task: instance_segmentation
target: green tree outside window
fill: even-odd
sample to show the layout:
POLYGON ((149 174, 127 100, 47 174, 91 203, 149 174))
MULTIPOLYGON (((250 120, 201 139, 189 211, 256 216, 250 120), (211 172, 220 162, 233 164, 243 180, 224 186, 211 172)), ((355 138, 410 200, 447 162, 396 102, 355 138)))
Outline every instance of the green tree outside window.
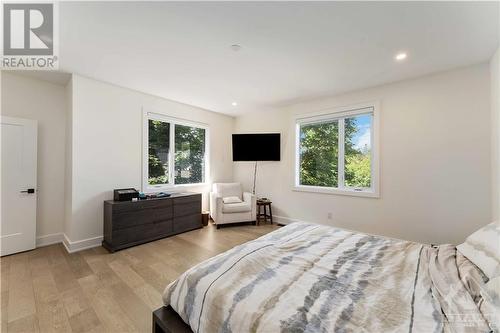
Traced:
MULTIPOLYGON (((338 162, 339 156, 339 119, 321 122, 301 125, 299 133, 299 159, 299 180, 301 185, 339 188, 338 162)), ((358 188, 369 188, 371 184, 371 124, 372 118, 370 113, 358 116, 341 119, 344 123, 344 186, 358 188)))
POLYGON ((171 123, 158 120, 149 119, 148 124, 149 141, 148 154, 148 173, 149 171, 148 183, 151 185, 169 184, 170 154, 174 154, 173 159, 174 163, 173 170, 173 176, 175 184, 184 184, 201 183, 205 181, 204 177, 205 173, 205 164, 206 130, 202 128, 188 126, 177 124, 171 127, 171 123), (171 128, 174 132, 175 145, 173 146, 174 152, 170 152, 170 132, 171 128))

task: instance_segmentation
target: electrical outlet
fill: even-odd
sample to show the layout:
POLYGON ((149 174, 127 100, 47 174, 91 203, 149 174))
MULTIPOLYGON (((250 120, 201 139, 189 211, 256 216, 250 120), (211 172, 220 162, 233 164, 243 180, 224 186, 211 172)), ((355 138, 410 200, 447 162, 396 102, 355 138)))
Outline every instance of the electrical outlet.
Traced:
POLYGON ((332 218, 332 214, 330 211, 327 215, 327 217, 330 221, 332 218))

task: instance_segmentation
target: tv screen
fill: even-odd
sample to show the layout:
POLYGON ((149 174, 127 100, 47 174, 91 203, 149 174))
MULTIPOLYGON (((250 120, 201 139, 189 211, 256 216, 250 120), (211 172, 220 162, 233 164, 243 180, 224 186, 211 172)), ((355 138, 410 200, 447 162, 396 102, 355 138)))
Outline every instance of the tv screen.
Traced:
POLYGON ((264 134, 232 134, 233 161, 280 161, 280 133, 266 133, 264 134))

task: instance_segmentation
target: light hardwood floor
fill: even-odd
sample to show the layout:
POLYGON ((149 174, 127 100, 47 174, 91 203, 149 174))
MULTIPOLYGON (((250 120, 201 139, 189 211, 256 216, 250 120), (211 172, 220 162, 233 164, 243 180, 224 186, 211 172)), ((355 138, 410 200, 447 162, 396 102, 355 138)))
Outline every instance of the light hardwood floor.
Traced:
POLYGON ((167 284, 193 265, 244 242, 251 240, 278 228, 276 225, 246 226, 228 227, 217 230, 212 224, 208 227, 138 246, 111 254, 101 247, 94 248, 69 255, 61 244, 53 245, 14 255, 1 258, 1 332, 151 332, 151 312, 162 305, 161 294, 167 284))

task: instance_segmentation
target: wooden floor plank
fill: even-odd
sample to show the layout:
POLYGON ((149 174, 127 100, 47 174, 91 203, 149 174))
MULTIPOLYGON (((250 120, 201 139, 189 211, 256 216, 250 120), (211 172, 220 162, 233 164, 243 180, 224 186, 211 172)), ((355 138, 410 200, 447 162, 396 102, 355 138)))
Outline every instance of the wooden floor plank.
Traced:
POLYGON ((48 302, 37 302, 37 310, 36 315, 41 332, 60 332, 62 333, 71 331, 71 329, 66 312, 62 303, 59 299, 48 302))
POLYGON ((80 253, 75 253, 73 254, 67 254, 66 258, 70 268, 72 271, 75 277, 78 278, 84 277, 92 274, 92 271, 90 267, 86 261, 80 253))
POLYGON ((52 267, 52 273, 57 287, 60 292, 63 292, 78 287, 77 280, 76 276, 73 273, 66 261, 63 262, 52 267))
POLYGON ((46 303, 57 300, 60 294, 55 282, 54 278, 50 272, 46 274, 37 276, 33 278, 33 288, 36 300, 41 303, 46 303))
POLYGON ((8 317, 8 310, 7 312, 8 304, 8 290, 6 290, 1 292, 1 299, 0 320, 0 332, 5 332, 7 331, 8 317))
POLYGON ((107 288, 102 288, 97 291, 95 295, 91 296, 91 304, 97 316, 108 332, 136 332, 137 330, 134 324, 125 313, 115 299, 112 291, 107 288))
POLYGON ((125 283, 129 287, 133 289, 141 286, 145 284, 145 280, 130 267, 125 261, 119 259, 113 261, 109 264, 110 268, 114 271, 116 275, 120 277, 125 283))
POLYGON ((36 311, 35 302, 31 273, 28 264, 28 257, 25 252, 17 255, 19 260, 12 258, 10 263, 8 288, 9 294, 9 301, 7 307, 7 314, 9 323, 30 315, 34 315, 36 311))
POLYGON ((70 323, 72 332, 77 333, 85 333, 90 332, 97 329, 102 329, 103 327, 93 308, 90 307, 82 311, 69 318, 70 323))
POLYGON ((8 285, 9 279, 9 274, 10 266, 9 264, 11 256, 6 257, 0 258, 0 288, 2 292, 8 290, 9 284, 8 285))
POLYGON ((149 307, 151 311, 155 310, 161 306, 162 304, 161 293, 159 292, 150 285, 149 284, 145 284, 141 286, 134 289, 135 294, 139 296, 144 303, 149 307))
MULTIPOLYGON (((32 333, 36 333, 41 332, 38 324, 38 320, 37 316, 33 315, 29 315, 29 316, 24 317, 8 323, 8 326, 6 331, 9 332, 16 333, 14 332, 25 333, 29 332, 32 333)), ((2 332, 4 332, 3 329, 2 332)))
POLYGON ((115 299, 122 309, 132 321, 137 329, 137 331, 144 332, 151 332, 151 310, 129 287, 123 283, 112 285, 111 290, 115 299))
POLYGON ((217 229, 211 224, 207 227, 127 249, 111 254, 101 247, 86 250, 69 255, 61 244, 53 245, 22 253, 0 258, 1 292, 1 332, 71 332, 80 333, 103 332, 151 332, 151 312, 162 305, 161 296, 167 284, 194 265, 235 246, 256 238, 278 228, 270 225, 254 226, 242 226, 217 229))
POLYGON ((87 297, 80 286, 73 289, 67 290, 60 294, 60 298, 62 302, 69 317, 72 317, 90 308, 89 301, 87 297))

